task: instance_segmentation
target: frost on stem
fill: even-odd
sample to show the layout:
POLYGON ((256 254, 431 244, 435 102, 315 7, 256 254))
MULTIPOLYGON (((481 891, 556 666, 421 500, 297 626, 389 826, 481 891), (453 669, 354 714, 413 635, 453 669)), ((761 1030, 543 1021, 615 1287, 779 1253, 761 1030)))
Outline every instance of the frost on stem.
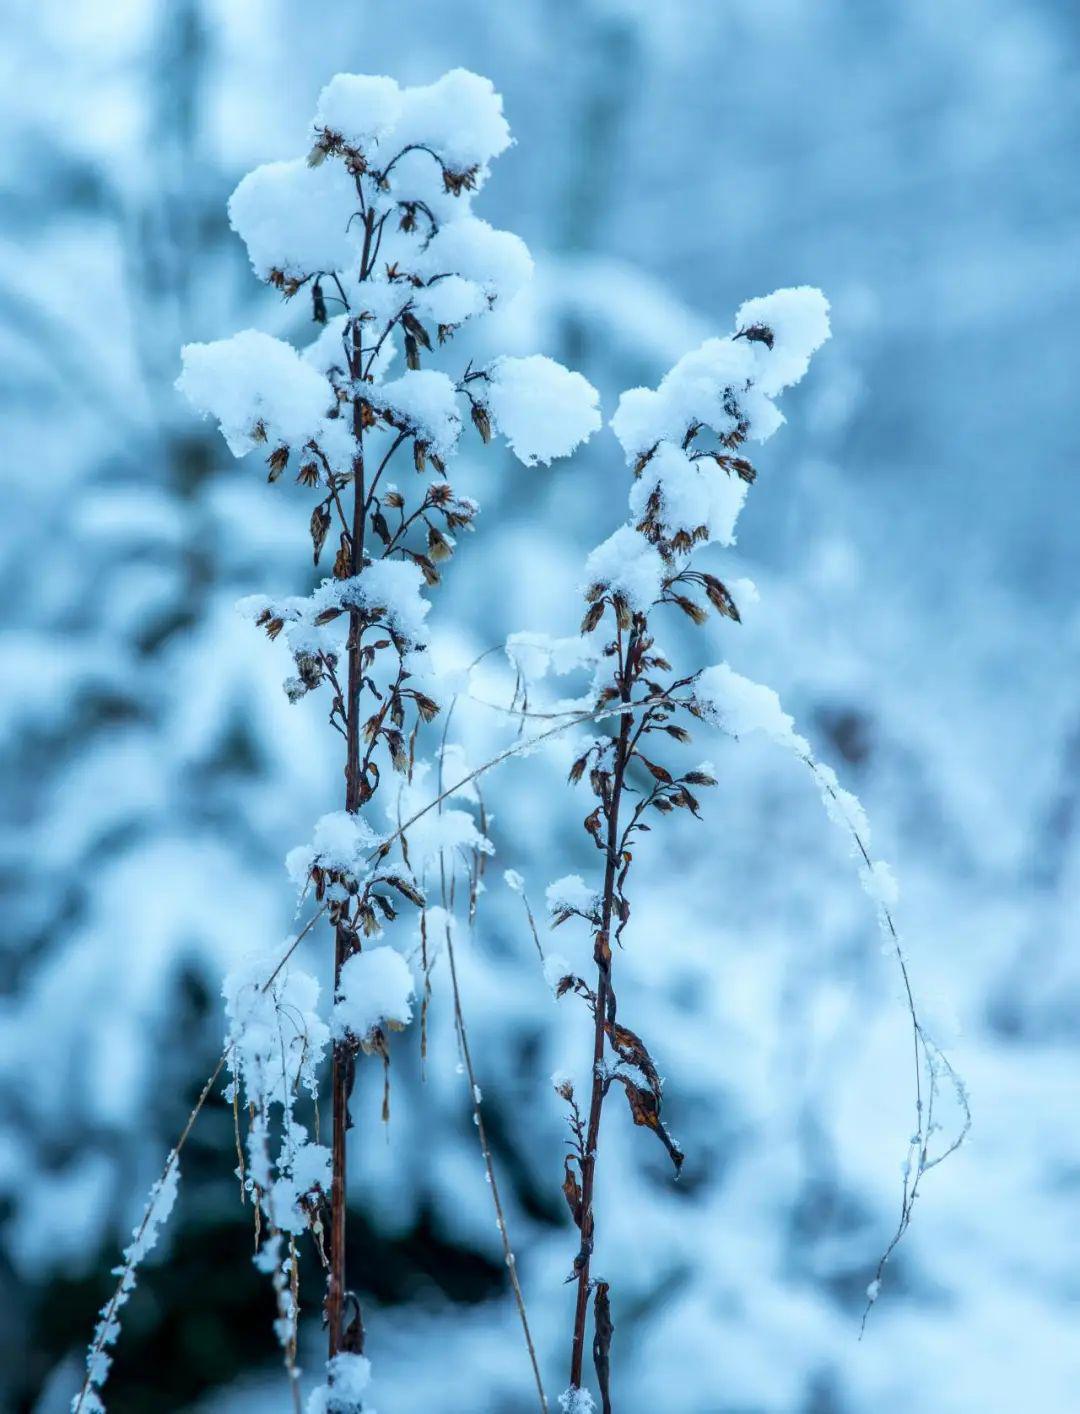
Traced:
POLYGON ((72 1401, 72 1414, 100 1414, 105 1408, 101 1395, 112 1361, 106 1350, 117 1342, 120 1332, 120 1311, 127 1303, 137 1283, 137 1271, 148 1254, 156 1245, 160 1230, 171 1214, 177 1194, 180 1175, 178 1156, 175 1150, 168 1157, 162 1176, 152 1187, 142 1218, 133 1231, 132 1241, 124 1251, 121 1265, 113 1271, 120 1280, 112 1296, 103 1308, 88 1351, 84 1384, 72 1401))
POLYGON ((294 1241, 307 1223, 326 1261, 331 1407, 342 1401, 347 1356, 362 1357, 362 1320, 344 1331, 346 1130, 356 1057, 373 1049, 389 1064, 388 1036, 411 1020, 412 975, 393 945, 377 946, 404 906, 426 909, 425 874, 436 860, 469 858, 475 899, 480 860, 492 847, 467 810, 449 809, 432 818, 419 805, 426 767, 417 758, 421 729, 439 713, 442 688, 427 667, 427 592, 438 586, 462 536, 472 530, 480 507, 447 480, 449 466, 469 428, 484 444, 497 434, 529 466, 569 454, 600 426, 596 392, 581 377, 544 357, 496 358, 485 366, 453 365, 453 337, 460 327, 514 296, 531 277, 532 259, 518 236, 493 228, 471 210, 496 158, 511 141, 500 98, 488 80, 458 69, 428 85, 404 88, 388 77, 339 74, 320 93, 306 154, 261 166, 241 180, 229 203, 230 222, 247 247, 254 273, 289 298, 309 299, 315 335, 304 350, 255 330, 185 348, 178 386, 200 413, 215 418, 233 455, 262 454, 271 483, 291 472, 312 501, 306 512, 314 566, 326 575, 307 595, 248 597, 239 607, 271 640, 284 639, 295 667, 283 686, 293 703, 323 693, 330 726, 344 738, 345 799, 286 860, 298 889, 312 889, 334 931, 330 1170, 311 1146, 298 1105, 315 1094, 311 1060, 331 1039, 298 972, 284 972, 257 995, 246 973, 228 985, 235 1095, 242 1094, 250 1114, 244 1180, 271 1232, 263 1248, 278 1297, 278 1327, 295 1392, 295 1337, 298 1303, 294 1241), (400 787, 383 798, 388 830, 361 813, 394 775, 400 787), (330 1197, 330 1249, 323 1253, 321 1202, 330 1197), (266 1041, 283 1043, 279 1076, 266 1041), (416 814, 416 830, 393 828, 416 814))
POLYGON ((371 1370, 370 1363, 364 1356, 345 1352, 337 1355, 327 1362, 327 1383, 312 1390, 307 1403, 306 1414, 359 1414, 363 1407, 363 1395, 369 1384, 371 1370))

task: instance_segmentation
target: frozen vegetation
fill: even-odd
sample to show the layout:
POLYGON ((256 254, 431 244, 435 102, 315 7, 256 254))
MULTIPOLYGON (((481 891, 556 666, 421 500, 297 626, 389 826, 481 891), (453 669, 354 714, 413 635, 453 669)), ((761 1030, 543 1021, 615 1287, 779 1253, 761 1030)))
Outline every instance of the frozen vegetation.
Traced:
MULTIPOLYGON (((657 618, 657 651, 695 678, 693 740, 656 759, 713 778, 635 850, 631 920, 614 964, 620 1016, 649 1044, 682 1172, 613 1092, 597 1172, 595 1273, 612 1283, 612 1395, 619 1414, 673 1410, 1010 1411, 1071 1414, 1075 1403, 1076 954, 1075 421, 1074 26, 1062 8, 1016 0, 883 5, 866 17, 844 4, 615 4, 348 8, 145 3, 74 10, 47 0, 10 22, 2 329, 10 476, 3 535, 4 996, 0 1018, 0 1237, 10 1300, 0 1303, 0 1404, 59 1414, 83 1381, 85 1344, 102 1315, 92 1379, 104 1402, 232 1414, 303 1406, 460 1413, 463 1383, 476 1414, 537 1407, 508 1272, 518 1273, 551 1410, 566 1387, 577 1233, 560 1189, 568 1087, 584 1098, 593 1028, 565 978, 595 979, 590 923, 602 881, 582 820, 596 801, 565 777, 619 715, 521 745, 579 712, 605 671, 579 597, 599 587, 648 606, 674 552, 722 580, 741 625, 693 590, 706 623, 669 604, 657 618), (368 344, 373 443, 407 437, 380 484, 386 528, 441 482, 433 543, 407 541, 439 574, 395 554, 339 581, 336 506, 315 567, 307 520, 352 461, 345 309, 361 244, 345 150, 381 153, 426 131, 444 144, 452 189, 414 152, 372 201, 418 201, 414 230, 390 231, 363 302, 372 326, 410 309, 431 342, 368 344), (405 789, 383 743, 384 793, 350 823, 325 684, 313 689, 312 650, 345 653, 350 613, 380 610, 399 638, 414 687, 440 705, 405 789), (328 1367, 309 1217, 327 1192, 330 1106, 315 1120, 306 1078, 341 1033, 359 1046, 349 1187, 368 1346, 328 1367), (410 859, 429 884, 425 911, 394 890, 361 954, 385 973, 336 990, 324 919, 261 991, 316 906, 312 869, 360 880, 398 824, 502 750, 515 752, 413 825, 410 859), (877 1276, 914 1176, 912 1032, 888 920, 901 927, 919 1013, 971 1088, 972 1140, 929 1176, 903 1241, 877 1276), (744 447, 760 477, 714 476, 681 445, 680 416, 719 416, 706 394, 719 369, 756 378, 744 447), (828 291, 833 338, 798 375, 821 320, 803 295, 763 312, 739 301, 782 284, 828 291), (229 1036, 243 1037, 175 1164, 169 1155, 229 1036), (497 1224, 475 1121, 483 1118, 504 1210, 497 1224), (463 1076, 448 941, 476 1076, 463 1076), (229 1087, 258 1116, 236 1151, 229 1087), (253 1189, 260 1178, 264 1268, 252 1267, 253 1189), (301 1318, 294 1332, 290 1243, 301 1257, 301 1318), (761 324, 780 346, 728 335, 761 324), (326 323, 311 322, 316 268, 326 323)), ((964 1122, 952 1084, 937 1083, 932 1159, 964 1122)), ((588 1348, 584 1383, 563 1402, 600 1408, 588 1348)))

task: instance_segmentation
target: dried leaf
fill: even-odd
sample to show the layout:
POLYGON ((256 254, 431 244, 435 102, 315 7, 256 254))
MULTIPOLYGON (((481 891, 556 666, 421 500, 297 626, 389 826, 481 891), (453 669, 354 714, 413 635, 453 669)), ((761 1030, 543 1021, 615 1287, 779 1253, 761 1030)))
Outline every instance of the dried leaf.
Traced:
POLYGON ((658 782, 669 785, 673 783, 673 778, 670 772, 664 767, 651 761, 642 755, 638 750, 635 754, 658 782))
POLYGON ((564 1159, 564 1180, 562 1186, 562 1190, 566 1199, 576 1226, 580 1229, 582 1216, 581 1190, 576 1176, 571 1167, 571 1158, 567 1155, 564 1159))
POLYGON ((410 335, 426 350, 430 351, 432 347, 430 337, 422 323, 409 310, 402 315, 402 323, 410 335))
POLYGON ((609 1298, 609 1283, 598 1279, 595 1283, 593 1357, 601 1400, 601 1414, 611 1414, 610 1385, 610 1349, 614 1328, 611 1318, 609 1298))
POLYGON ((604 603, 602 599, 590 605, 583 619, 580 630, 582 634, 590 633, 597 627, 603 617, 604 609, 604 603))
POLYGON ((473 401, 471 409, 471 415, 473 423, 485 444, 491 441, 492 431, 488 412, 480 403, 473 401))
POLYGON ((406 878, 397 874, 385 876, 384 881, 387 885, 394 888, 417 907, 424 907, 426 900, 424 895, 416 885, 406 878))
POLYGON ((325 505, 319 505, 313 510, 310 522, 310 530, 313 548, 313 555, 314 565, 318 564, 331 523, 330 513, 325 505))
POLYGON ((626 1075, 616 1072, 613 1078, 622 1083, 626 1092, 633 1122, 639 1126, 648 1128, 654 1132, 665 1146, 677 1173, 681 1168, 685 1158, 683 1152, 671 1137, 661 1120, 659 1100, 652 1090, 637 1085, 626 1075))

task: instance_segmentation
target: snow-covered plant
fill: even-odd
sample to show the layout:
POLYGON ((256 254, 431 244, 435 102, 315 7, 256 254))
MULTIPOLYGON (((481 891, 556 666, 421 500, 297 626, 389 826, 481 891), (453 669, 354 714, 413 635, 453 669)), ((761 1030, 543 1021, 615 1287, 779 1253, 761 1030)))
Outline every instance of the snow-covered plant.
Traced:
POLYGON ((311 1397, 314 1409, 357 1410, 367 1377, 362 1316, 345 1271, 346 1133, 357 1057, 373 1051, 389 1064, 388 1036, 413 1018, 410 964, 383 936, 404 903, 424 910, 423 871, 446 851, 486 848, 466 811, 443 810, 421 839, 393 827, 411 812, 406 790, 383 801, 387 828, 360 814, 391 772, 418 786, 417 734, 439 712, 438 683, 426 665, 428 600, 461 534, 472 530, 479 506, 451 486, 446 471, 469 419, 485 444, 497 431, 528 467, 568 454, 600 426, 596 392, 581 376, 544 357, 501 357, 451 374, 431 366, 462 325, 516 294, 533 269, 525 244, 472 214, 472 199, 511 140, 500 97, 487 79, 456 69, 427 87, 402 88, 391 78, 338 74, 320 94, 309 155, 264 165, 243 178, 229 202, 231 224, 246 244, 255 273, 289 299, 305 292, 318 331, 305 350, 253 329, 218 342, 186 345, 178 386, 200 412, 215 417, 234 456, 260 451, 274 483, 289 469, 314 498, 309 529, 316 568, 333 533, 332 572, 307 596, 248 598, 239 608, 273 640, 283 634, 296 668, 284 685, 291 701, 326 692, 329 723, 343 738, 344 809, 319 819, 309 843, 291 851, 286 865, 301 894, 311 891, 334 929, 332 1011, 320 1017, 316 980, 275 958, 258 958, 226 979, 227 1043, 242 1184, 254 1199, 257 1229, 268 1228, 256 1261, 272 1278, 294 1402, 299 1400, 295 1354, 299 1296, 296 1239, 310 1229, 327 1273, 328 1383, 311 1397), (317 1119, 319 1061, 331 1041, 331 1130, 328 1148, 312 1138, 317 1119), (392 464, 408 457, 410 485, 392 484, 392 464), (324 1245, 323 1207, 329 1201, 329 1241, 324 1245), (399 354, 406 367, 388 377, 399 354))
MULTIPOLYGON (((631 920, 630 872, 640 839, 660 817, 681 810, 699 817, 698 792, 718 783, 711 761, 685 767, 666 760, 663 748, 690 743, 693 722, 709 723, 736 737, 756 731, 789 749, 812 769, 831 818, 847 832, 867 886, 904 967, 890 911, 894 886, 887 867, 871 860, 865 816, 829 769, 818 764, 772 690, 738 675, 727 664, 675 670, 656 640, 657 619, 670 607, 700 626, 711 608, 725 620, 740 622, 739 610, 727 584, 694 561, 701 546, 733 544, 736 521, 756 474, 744 446, 768 439, 785 420, 773 400, 805 374, 812 356, 829 336, 828 304, 818 290, 798 287, 749 301, 739 309, 731 337, 710 339, 677 362, 656 387, 624 392, 611 423, 633 472, 628 520, 588 556, 583 587, 588 606, 581 628, 584 654, 596 667, 589 707, 618 725, 589 741, 570 767, 570 782, 586 782, 596 802, 583 824, 602 861, 595 883, 573 874, 550 885, 546 898, 553 927, 579 917, 592 931, 596 981, 581 977, 559 958, 549 954, 544 969, 558 996, 578 994, 591 1011, 593 1039, 587 1100, 579 1104, 572 1079, 560 1071, 555 1088, 569 1108, 569 1137, 562 1187, 581 1239, 570 1279, 577 1285, 565 1410, 595 1408, 581 1381, 590 1295, 594 1297, 593 1354, 603 1411, 610 1411, 611 1284, 592 1276, 596 1221, 594 1194, 604 1102, 614 1086, 624 1091, 633 1122, 657 1134, 678 1174, 685 1156, 662 1118, 662 1075, 646 1043, 618 1012, 612 960, 631 920)), ((902 1231, 919 1176, 935 1161, 927 1153, 936 1078, 952 1071, 920 1027, 908 989, 917 1053, 929 1095, 919 1093, 916 1133, 905 1179, 902 1231)), ((508 646, 515 662, 545 646, 520 636, 508 646)), ((544 651, 568 664, 576 654, 549 641, 544 651)))

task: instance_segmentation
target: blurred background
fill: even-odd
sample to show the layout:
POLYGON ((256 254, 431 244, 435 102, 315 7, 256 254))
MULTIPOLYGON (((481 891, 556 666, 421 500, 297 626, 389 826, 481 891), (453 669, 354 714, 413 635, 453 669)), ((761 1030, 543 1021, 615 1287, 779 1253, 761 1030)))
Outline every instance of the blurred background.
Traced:
MULTIPOLYGON (((286 661, 232 612, 239 595, 311 585, 307 494, 238 463, 174 393, 179 344, 251 325, 306 341, 305 315, 257 283, 224 215, 228 193, 252 164, 304 152, 318 88, 340 69, 426 82, 458 63, 493 78, 519 144, 498 161, 477 213, 524 236, 539 265, 533 290, 484 329, 491 350, 547 353, 582 369, 612 412, 620 388, 655 380, 693 342, 728 328, 738 303, 780 285, 819 284, 832 301, 834 337, 785 407, 790 422, 761 452, 737 547, 712 567, 758 584, 743 623, 698 629, 693 651, 767 681, 866 808, 902 886, 899 915, 926 1020, 971 1087, 971 1141, 929 1179, 861 1343, 863 1292, 895 1224, 913 1100, 908 1030, 893 963, 881 954, 872 912, 803 772, 766 747, 709 742, 721 781, 702 825, 677 820, 641 854, 620 988, 620 1014, 644 1034, 667 1081, 667 1113, 689 1156, 676 1186, 661 1149, 613 1109, 605 1126, 597 1270, 612 1281, 616 1406, 622 1414, 856 1414, 911 1406, 931 1414, 1075 1411, 1080 1380, 1080 950, 1080 620, 1077 616, 1080 12, 1048 0, 732 0, 329 3, 324 0, 8 0, 0 65, 0 331, 6 474, 0 537, 2 844, 0 855, 0 1407, 49 1414, 67 1408, 115 1258, 222 1042, 221 977, 235 958, 287 935, 295 902, 280 861, 340 795, 337 744, 315 699, 290 708, 280 687, 286 661)), ((395 1040, 391 1125, 380 1125, 381 1068, 364 1066, 358 1094, 350 1264, 368 1307, 373 1402, 382 1413, 509 1414, 535 1407, 439 974, 425 1083, 410 1038, 395 1040)), ((487 778, 498 856, 461 966, 465 1005, 524 1286, 552 1395, 564 1385, 574 1233, 560 1193, 562 1119, 547 1077, 587 1051, 582 1008, 553 1002, 504 867, 523 873, 535 908, 553 877, 594 867, 558 749, 487 778)), ((287 1409, 268 1284, 252 1268, 250 1214, 237 1201, 230 1111, 216 1100, 189 1143, 177 1211, 128 1311, 106 1400, 112 1411, 287 1409)), ((533 472, 471 439, 453 477, 484 509, 436 601, 441 651, 458 662, 521 629, 574 633, 582 558, 618 521, 628 476, 608 431, 572 462, 533 472)), ((476 761, 507 733, 480 708, 461 709, 454 731, 476 761)), ((320 1370, 319 1275, 306 1272, 305 1368, 320 1370)), ((589 944, 566 927, 557 948, 583 962, 589 944)))

